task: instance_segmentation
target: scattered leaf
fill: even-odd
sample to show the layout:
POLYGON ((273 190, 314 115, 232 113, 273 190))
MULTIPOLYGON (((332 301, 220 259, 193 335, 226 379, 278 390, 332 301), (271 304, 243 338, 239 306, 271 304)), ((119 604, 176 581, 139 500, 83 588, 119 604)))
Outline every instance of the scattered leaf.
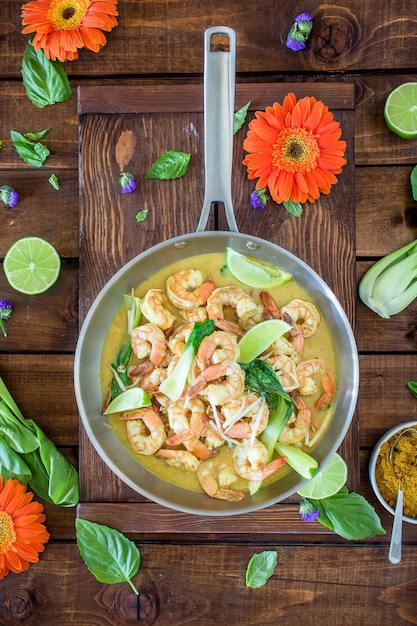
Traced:
POLYGON ((144 209, 136 214, 135 218, 137 222, 142 222, 147 218, 149 210, 148 209, 144 209))
POLYGON ((251 101, 250 101, 240 109, 234 113, 234 134, 236 134, 240 129, 243 125, 245 121, 251 101))
POLYGON ((284 208, 292 215, 296 217, 301 217, 302 213, 303 213, 303 209, 301 204, 297 202, 294 202, 291 200, 288 201, 283 203, 284 208))
POLYGON ((12 142, 20 158, 26 163, 35 167, 41 167, 46 159, 50 154, 49 149, 43 144, 39 142, 33 142, 29 140, 23 135, 17 131, 11 130, 11 136, 12 142))
POLYGON ((24 52, 22 62, 22 76, 27 95, 30 101, 39 108, 68 100, 71 96, 72 92, 66 72, 63 65, 60 61, 50 61, 45 55, 42 49, 35 50, 31 41, 29 41, 24 52))
POLYGON ((48 182, 55 188, 53 189, 59 190, 60 188, 59 182, 57 176, 54 174, 53 173, 50 177, 48 182))
POLYGON ((139 592, 131 580, 138 570, 140 565, 140 553, 134 542, 130 540, 117 530, 83 519, 78 518, 75 520, 77 545, 81 555, 89 570, 98 581, 108 584, 113 584, 127 581, 135 593, 139 596, 139 592))
POLYGON ((410 177, 410 179, 412 190, 413 199, 417 201, 417 166, 415 166, 412 171, 410 177))
POLYGON ((262 551, 264 552, 254 554, 251 558, 247 566, 246 575, 246 586, 253 588, 258 588, 264 586, 272 575, 277 564, 277 551, 262 551))
POLYGON ((188 170, 191 154, 179 151, 172 150, 164 152, 152 165, 151 168, 147 174, 145 179, 154 179, 167 180, 179 178, 185 174, 188 170))

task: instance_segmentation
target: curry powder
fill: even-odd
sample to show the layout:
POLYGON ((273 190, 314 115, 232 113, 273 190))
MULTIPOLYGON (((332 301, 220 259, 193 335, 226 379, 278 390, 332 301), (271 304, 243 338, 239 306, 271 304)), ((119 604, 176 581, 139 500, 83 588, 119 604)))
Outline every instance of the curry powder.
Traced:
POLYGON ((377 484, 382 497, 392 508, 395 508, 396 501, 399 485, 403 492, 403 500, 404 514, 411 517, 417 517, 417 433, 412 431, 404 432, 407 428, 403 430, 404 434, 396 442, 390 462, 390 451, 399 433, 395 435, 382 445, 376 462, 375 475, 377 484))

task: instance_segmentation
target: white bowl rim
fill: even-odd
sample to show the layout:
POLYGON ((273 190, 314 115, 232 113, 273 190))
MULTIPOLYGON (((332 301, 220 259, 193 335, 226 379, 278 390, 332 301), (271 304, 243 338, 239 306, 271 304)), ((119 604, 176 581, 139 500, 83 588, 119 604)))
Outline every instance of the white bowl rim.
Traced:
MULTIPOLYGON (((407 428, 414 426, 417 428, 417 419, 399 424, 393 427, 384 434, 378 441, 371 454, 369 465, 369 479, 374 492, 381 505, 394 516, 394 510, 383 498, 378 488, 375 476, 376 462, 382 445, 394 435, 407 428)), ((414 518, 403 514, 403 521, 414 524, 417 524, 417 517, 414 518)))

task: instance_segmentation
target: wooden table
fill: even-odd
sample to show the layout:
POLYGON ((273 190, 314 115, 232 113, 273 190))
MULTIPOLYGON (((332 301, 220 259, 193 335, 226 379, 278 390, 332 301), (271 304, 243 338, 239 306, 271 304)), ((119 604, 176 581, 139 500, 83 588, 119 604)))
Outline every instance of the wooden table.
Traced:
MULTIPOLYGON (((21 81, 20 66, 26 39, 20 33, 20 5, 13 0, 3 0, 0 22, 1 70, 0 95, 1 124, 0 185, 9 184, 18 190, 22 199, 14 209, 0 207, 0 258, 17 238, 31 234, 44 237, 56 246, 63 260, 61 276, 53 288, 41 296, 29 298, 12 291, 0 273, 0 297, 15 303, 7 339, 0 338, 0 373, 25 416, 33 418, 75 466, 89 443, 79 439, 79 422, 73 387, 73 365, 80 320, 84 317, 90 299, 120 263, 138 253, 122 239, 105 268, 95 276, 91 291, 87 294, 82 271, 86 260, 85 195, 79 204, 78 131, 85 128, 88 116, 78 115, 77 98, 95 88, 149 90, 180 85, 199 91, 202 83, 202 39, 205 28, 222 23, 237 30, 237 89, 245 91, 245 85, 297 83, 302 91, 318 82, 354 89, 353 140, 348 148, 354 161, 356 238, 346 248, 356 261, 356 282, 376 259, 416 238, 417 212, 409 184, 410 171, 417 161, 417 142, 400 139, 388 130, 383 119, 383 106, 388 93, 401 82, 416 81, 416 3, 391 2, 377 6, 368 0, 316 5, 310 2, 294 11, 271 0, 230 2, 119 2, 119 26, 108 37, 108 44, 98 55, 82 50, 77 61, 65 64, 74 93, 68 102, 38 110, 29 102, 21 81), (39 171, 22 163, 8 139, 10 130, 37 131, 49 126, 50 158, 39 171), (315 20, 308 50, 294 54, 285 47, 285 38, 297 12, 312 11, 315 20), (52 172, 58 175, 61 187, 58 193, 47 181, 52 172)), ((356 624, 416 624, 417 540, 415 526, 405 525, 402 563, 392 566, 387 559, 392 519, 373 497, 366 472, 372 446, 389 427, 417 416, 417 404, 404 384, 416 376, 417 303, 389 320, 381 320, 356 298, 356 306, 344 303, 355 330, 360 357, 360 388, 353 450, 345 449, 350 461, 356 458, 359 466, 349 466, 351 480, 376 509, 388 534, 359 542, 348 542, 316 525, 296 524, 292 504, 282 505, 280 523, 266 510, 261 527, 252 517, 239 516, 235 526, 175 513, 144 501, 146 514, 139 528, 122 513, 138 499, 133 492, 114 493, 115 483, 100 468, 86 476, 80 463, 83 496, 78 515, 114 526, 134 539, 141 552, 141 567, 134 580, 141 592, 139 603, 127 584, 107 586, 96 581, 81 560, 75 541, 74 521, 77 511, 46 504, 47 525, 52 537, 39 563, 20 576, 10 574, 0 582, 0 624, 92 624, 258 624, 295 623, 356 624), (245 587, 245 568, 253 553, 276 548, 279 566, 266 586, 256 590, 245 587), (105 510, 93 497, 95 483, 100 494, 109 494, 105 510)), ((303 253, 313 255, 318 242, 312 237, 323 227, 310 207, 298 222, 271 205, 263 216, 267 225, 276 211, 287 245, 296 247, 304 230, 312 236, 303 253)), ((190 232, 196 225, 194 217, 176 213, 172 224, 164 224, 162 236, 190 232)), ((267 238, 268 228, 259 220, 257 235, 267 238)), ((325 241, 330 250, 335 233, 328 227, 325 241)), ((251 232, 246 216, 240 230, 251 232)))

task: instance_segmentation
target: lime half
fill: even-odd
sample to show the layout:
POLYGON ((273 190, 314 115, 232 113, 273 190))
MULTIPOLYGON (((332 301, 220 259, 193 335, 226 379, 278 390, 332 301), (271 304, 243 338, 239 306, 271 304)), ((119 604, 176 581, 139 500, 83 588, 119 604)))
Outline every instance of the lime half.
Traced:
POLYGON ((239 362, 248 363, 254 359, 267 349, 274 342, 291 329, 291 325, 282 320, 274 319, 272 320, 266 320, 257 324, 248 330, 238 342, 238 346, 240 351, 239 362))
POLYGON ((336 452, 324 467, 315 473, 313 477, 297 492, 303 497, 317 500, 329 497, 335 494, 343 487, 346 482, 348 472, 346 463, 342 457, 336 452))
POLYGON ((133 387, 127 389, 114 398, 109 404, 103 414, 109 414, 141 408, 151 404, 151 400, 147 393, 141 388, 137 387, 133 387))
POLYGON ((284 284, 293 278, 291 274, 270 264, 252 258, 237 252, 231 248, 226 247, 226 263, 229 270, 236 279, 247 286, 260 289, 267 289, 284 284))
POLYGON ((59 276, 61 264, 59 255, 53 246, 48 242, 38 237, 27 237, 18 240, 10 247, 5 256, 3 266, 6 277, 10 285, 17 291, 27 295, 36 295, 44 292, 54 284, 59 276))
POLYGON ((409 139, 413 139, 417 138, 417 82, 408 82, 400 85, 391 92, 387 98, 384 108, 384 116, 386 123, 390 130, 403 138, 409 139))

